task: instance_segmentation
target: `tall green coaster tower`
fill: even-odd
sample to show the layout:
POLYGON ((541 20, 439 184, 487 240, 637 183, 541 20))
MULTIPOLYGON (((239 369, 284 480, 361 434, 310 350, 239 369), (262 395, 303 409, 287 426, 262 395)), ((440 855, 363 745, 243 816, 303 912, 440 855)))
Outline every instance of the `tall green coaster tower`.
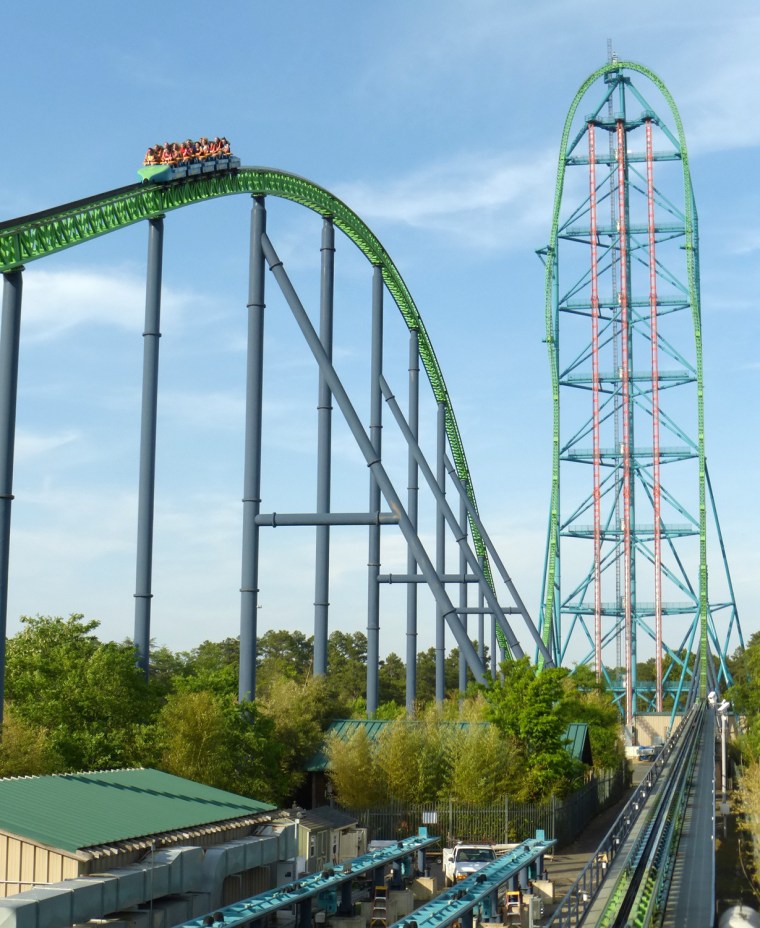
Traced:
POLYGON ((546 267, 545 314, 553 400, 553 468, 541 614, 542 638, 558 664, 588 663, 613 691, 634 741, 637 715, 652 712, 679 712, 696 699, 731 682, 725 655, 743 639, 706 463, 697 216, 683 126, 676 106, 665 84, 645 66, 613 59, 586 79, 572 102, 562 133, 550 242, 539 253, 546 267), (716 569, 708 588, 708 548, 716 569))

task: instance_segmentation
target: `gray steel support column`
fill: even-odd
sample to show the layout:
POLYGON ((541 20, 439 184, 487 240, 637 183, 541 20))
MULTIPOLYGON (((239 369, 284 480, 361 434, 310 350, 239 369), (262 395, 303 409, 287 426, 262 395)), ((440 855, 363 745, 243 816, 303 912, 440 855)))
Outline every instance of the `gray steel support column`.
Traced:
MULTIPOLYGON (((414 715, 417 690, 417 643, 418 601, 416 584, 409 584, 407 588, 406 677, 406 712, 409 717, 414 715)), ((419 427, 419 336, 417 331, 410 331, 409 353, 409 427, 414 437, 418 439, 419 427)), ((416 532, 418 525, 418 500, 419 496, 418 467, 414 456, 410 448, 408 456, 408 513, 411 524, 416 532)), ((417 566, 412 549, 407 547, 407 574, 416 574, 417 566)))
MULTIPOLYGON (((367 653, 367 716, 373 718, 377 710, 379 699, 379 633, 380 587, 377 581, 380 565, 380 525, 369 527, 368 574, 367 653)), ((383 360, 383 287, 382 268, 376 264, 373 268, 372 291, 372 317, 370 387, 370 438, 377 460, 382 459, 382 393, 380 383, 383 360)), ((369 511, 380 511, 381 491, 373 471, 370 471, 369 511)))
POLYGON ((398 515, 400 529, 406 542, 412 549, 418 565, 437 603, 441 605, 445 617, 460 648, 465 654, 469 666, 477 682, 486 683, 487 679, 472 643, 463 634, 456 610, 436 572, 433 564, 423 544, 411 524, 401 499, 383 466, 337 373, 325 354, 318 336, 279 258, 268 237, 264 235, 261 239, 265 257, 315 359, 324 373, 333 395, 358 446, 368 466, 375 477, 382 493, 391 510, 398 515))
POLYGON ((490 656, 491 674, 494 680, 497 678, 498 665, 499 663, 497 647, 497 617, 493 614, 491 625, 491 652, 490 656))
MULTIPOLYGON (((436 701, 441 704, 445 698, 445 626, 443 616, 439 606, 436 611, 435 655, 436 659, 436 701)), ((445 460, 446 438, 445 420, 446 408, 444 402, 439 402, 437 412, 437 472, 436 477, 441 493, 445 495, 445 460)), ((445 572, 445 518, 443 508, 443 504, 439 498, 437 502, 436 515, 436 568, 440 578, 445 572)))
POLYGON ((3 719, 8 591, 9 587, 9 567, 12 491, 13 477, 21 310, 23 282, 22 277, 23 268, 18 268, 4 274, 2 318, 0 329, 0 725, 3 719))
POLYGON ((149 675, 154 513, 159 357, 164 216, 149 219, 149 232, 145 310, 140 450, 136 565, 134 642, 138 665, 148 680, 149 675))
MULTIPOLYGON (((478 653, 481 661, 485 663, 485 615, 482 611, 478 620, 478 653)), ((484 597, 482 591, 479 591, 478 602, 479 609, 484 609, 484 597)), ((482 571, 484 567, 484 559, 482 556, 478 560, 482 571)))
MULTIPOLYGON (((464 657, 460 652, 459 657, 459 693, 463 695, 467 687, 466 664, 464 657)), ((466 538, 468 531, 468 520, 467 511, 464 501, 460 498, 460 526, 462 535, 466 538)), ((463 582, 459 584, 459 603, 462 610, 467 609, 468 601, 467 584, 463 582)), ((460 573, 465 574, 467 569, 467 563, 464 548, 460 545, 459 556, 460 573)), ((468 620, 466 612, 459 615, 461 620, 465 634, 468 634, 468 620)))
POLYGON ((259 530, 255 520, 260 511, 262 398, 263 388, 263 350, 265 295, 265 263, 261 242, 266 230, 266 213, 264 197, 254 195, 251 219, 251 231, 249 277, 246 404, 241 598, 239 702, 250 701, 255 698, 256 682, 256 661, 258 586, 259 530))
MULTIPOLYGON (((555 666, 555 662, 549 650, 544 644, 533 622, 527 609, 503 563, 467 493, 466 489, 458 477, 453 463, 447 458, 446 465, 455 487, 466 506, 469 515, 477 529, 488 552, 493 559, 494 564, 513 598, 518 611, 523 618, 526 626, 548 666, 555 666)), ((508 645, 513 649, 513 643, 507 634, 508 645)), ((523 655, 514 654, 518 657, 523 655)))
MULTIPOLYGON (((505 611, 499 604, 494 591, 484 576, 477 556, 467 543, 467 537, 461 533, 459 522, 448 503, 440 486, 418 444, 411 436, 409 428, 386 380, 382 378, 383 393, 395 419, 408 445, 412 449, 422 474, 442 511, 456 542, 461 546, 473 574, 477 576, 488 605, 497 617, 505 637, 516 659, 523 657, 524 653, 511 627, 505 618, 505 611)), ((471 503, 465 494, 465 502, 468 508, 468 513, 481 532, 485 545, 491 544, 471 503)), ((473 651, 472 645, 459 624, 459 633, 458 642, 465 641, 473 651)), ((548 652, 541 641, 540 646, 548 661, 551 661, 548 652)), ((462 484, 456 479, 455 487, 462 492, 462 484)), ((493 558, 497 564, 501 563, 496 554, 493 558)), ((534 635, 538 635, 535 628, 531 625, 534 635)), ((438 580, 444 582, 439 575, 438 580)))
MULTIPOLYGON (((313 673, 316 677, 327 674, 329 587, 330 529, 328 525, 319 525, 316 530, 313 673)), ((331 501, 331 392, 320 370, 318 398, 317 473, 317 493, 316 512, 329 513, 331 501)), ((333 222, 331 218, 325 218, 323 222, 321 252, 320 339, 328 357, 332 362, 333 336, 334 257, 335 250, 333 222)))

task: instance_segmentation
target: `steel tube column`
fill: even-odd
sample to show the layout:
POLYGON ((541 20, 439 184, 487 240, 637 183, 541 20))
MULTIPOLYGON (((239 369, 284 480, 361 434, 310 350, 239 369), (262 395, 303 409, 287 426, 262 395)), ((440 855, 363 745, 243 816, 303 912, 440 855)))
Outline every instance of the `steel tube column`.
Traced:
MULTIPOLYGON (((461 532, 460 525, 426 459, 417 443, 413 440, 398 404, 385 378, 381 378, 383 392, 396 422, 409 447, 413 452, 422 473, 457 543, 463 552, 472 573, 477 579, 491 611, 498 616, 499 623, 515 658, 521 658, 524 653, 511 627, 504 618, 505 610, 499 604, 495 593, 483 574, 479 559, 467 543, 466 533, 461 532)), ((490 540, 461 482, 454 475, 454 484, 464 501, 471 519, 478 529, 484 543, 493 556, 495 563, 505 580, 510 581, 498 556, 493 550, 490 540)), ((515 600, 519 614, 526 615, 525 608, 515 590, 515 600)), ((440 583, 446 583, 446 575, 439 573, 437 578, 440 583)), ((542 654, 551 662, 547 649, 541 644, 542 654)), ((459 636, 475 651, 467 636, 463 634, 459 636)), ((528 627, 538 639, 538 633, 528 620, 528 627)), ((444 455, 444 463, 447 468, 451 467, 448 457, 444 455)), ((461 582, 461 575, 456 577, 456 582, 461 582)), ((460 622, 458 631, 463 632, 460 622)))
MULTIPOLYGON (((327 674, 330 532, 329 525, 319 525, 316 530, 315 599, 313 670, 315 677, 327 674)), ((331 494, 331 392, 320 370, 318 400, 317 474, 317 513, 324 514, 330 512, 331 494)), ((333 222, 331 218, 325 218, 322 231, 321 259, 320 338, 328 358, 332 361, 333 335, 334 258, 335 251, 333 222)))
MULTIPOLYGON (((380 588, 378 582, 380 563, 380 525, 369 528, 368 576, 367 661, 367 714, 371 719, 377 711, 379 700, 379 632, 380 588)), ((378 460, 382 459, 382 396, 380 384, 383 360, 383 287, 382 268, 376 264, 373 268, 372 291, 372 323, 370 389, 370 440, 378 460)), ((380 511, 381 491, 373 471, 370 471, 369 511, 380 511)))
POLYGON ((662 626, 662 537, 661 514, 659 372, 658 345, 657 294, 656 237, 653 168, 652 119, 647 119, 645 124, 646 132, 647 194, 648 220, 650 300, 650 324, 652 393, 653 475, 654 572, 655 645, 656 679, 655 706, 657 712, 661 712, 663 701, 662 687, 663 683, 662 626))
MULTIPOLYGON (((418 601, 416 585, 412 583, 407 586, 406 688, 406 714, 410 717, 414 714, 417 688, 417 641, 418 601)), ((408 383, 409 395, 409 428, 416 441, 419 436, 419 337, 417 331, 410 331, 409 349, 409 379, 408 383)), ((418 525, 418 500, 419 496, 418 467, 413 452, 409 448, 408 457, 408 495, 407 503, 410 522, 416 532, 418 525)), ((407 547, 407 571, 409 575, 416 574, 417 566, 412 549, 407 547)))
POLYGON ((262 243, 266 230, 266 212, 264 197, 254 196, 251 218, 251 231, 249 277, 246 406, 241 599, 239 702, 255 699, 257 628, 259 534, 256 517, 260 512, 262 395, 263 391, 263 349, 265 297, 265 264, 262 243))
POLYGON ((22 277, 23 268, 18 268, 4 274, 2 317, 0 332, 0 725, 2 724, 4 691, 10 542, 12 491, 14 460, 21 307, 23 286, 22 277))
MULTIPOLYGON (((479 589, 478 602, 478 607, 481 611, 478 620, 478 653, 481 660, 485 663, 485 628, 484 597, 482 591, 479 589)), ((482 556, 478 559, 482 571, 484 567, 484 559, 482 556)))
POLYGON ((485 684, 486 678, 475 649, 464 634, 456 616, 456 610, 439 578, 425 548, 411 524, 402 502, 380 460, 361 422, 335 369, 326 356, 317 334, 280 261, 268 237, 264 235, 262 239, 263 250, 267 261, 314 357, 324 373, 333 395, 357 444, 377 482, 391 510, 398 515, 400 529, 407 544, 412 548, 415 559, 431 590, 436 602, 440 604, 460 648, 465 654, 470 668, 477 682, 485 684))
MULTIPOLYGON (((441 703, 445 700, 445 626, 442 611, 440 605, 436 608, 436 634, 435 638, 436 674, 436 702, 441 703)), ((446 408, 444 403, 439 402, 437 412, 437 472, 436 477, 441 496, 445 499, 445 459, 446 437, 445 418, 446 408)), ((445 518, 443 508, 444 504, 440 497, 437 501, 436 518, 436 568, 440 579, 445 574, 445 518)))
MULTIPOLYGON (((508 610, 521 615, 529 632, 533 638, 537 646, 541 660, 545 661, 547 666, 555 666, 555 662, 548 649, 544 644, 538 631, 531 620, 530 615, 493 543, 490 538, 475 507, 467 494, 467 490, 457 476, 453 463, 447 458, 446 465, 455 487, 466 507, 470 519, 475 526, 496 568, 514 600, 516 609, 508 610)), ((513 643, 506 634, 510 648, 513 643)))
POLYGON ((588 123, 589 171, 589 197, 591 264, 591 327, 592 403, 593 467, 593 514, 594 548, 593 566, 594 578, 594 628, 595 670, 597 682, 601 681, 603 672, 602 651, 601 528, 601 488, 599 346, 599 336, 598 249, 596 165, 594 122, 588 123))
MULTIPOLYGON (((459 654, 459 688, 460 694, 464 694, 467 686, 466 665, 463 654, 459 654)), ((467 511, 464 500, 460 497, 460 527, 462 534, 466 539, 468 531, 467 511)), ((459 601, 460 609, 466 611, 468 604, 467 582, 461 581, 459 591, 459 601)), ((460 573, 464 576, 467 569, 467 564, 464 549, 460 546, 459 559, 459 565, 460 573)), ((464 632, 468 635, 468 624, 467 613, 463 611, 460 616, 464 632)))
POLYGON ((631 464, 631 420, 633 409, 631 401, 630 376, 630 351, 629 296, 626 185, 626 146, 624 120, 617 119, 617 164, 620 279, 621 356, 622 404, 623 429, 622 442, 623 485, 622 489, 623 505, 624 591, 625 636, 626 660, 626 724, 632 725, 635 713, 634 698, 634 682, 635 670, 633 663, 635 652, 633 618, 633 591, 634 555, 632 541, 631 506, 633 478, 631 464))
POLYGON ((149 675, 154 511, 159 356, 163 242, 163 215, 149 220, 149 231, 144 338, 138 509, 135 602, 135 621, 134 642, 138 664, 147 679, 149 675))

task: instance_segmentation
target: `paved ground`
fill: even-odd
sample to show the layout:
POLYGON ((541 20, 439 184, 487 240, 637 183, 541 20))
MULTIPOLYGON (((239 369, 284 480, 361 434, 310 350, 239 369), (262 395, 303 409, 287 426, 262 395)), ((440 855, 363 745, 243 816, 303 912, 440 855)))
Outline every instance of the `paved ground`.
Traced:
MULTIPOLYGON (((558 852, 552 858, 546 859, 546 867, 549 877, 555 883, 555 905, 559 903, 573 884, 610 829, 636 787, 650 769, 648 764, 633 762, 633 785, 616 804, 606 810, 594 819, 574 843, 558 852)), ((553 911, 554 906, 545 905, 545 911, 548 915, 553 911)))

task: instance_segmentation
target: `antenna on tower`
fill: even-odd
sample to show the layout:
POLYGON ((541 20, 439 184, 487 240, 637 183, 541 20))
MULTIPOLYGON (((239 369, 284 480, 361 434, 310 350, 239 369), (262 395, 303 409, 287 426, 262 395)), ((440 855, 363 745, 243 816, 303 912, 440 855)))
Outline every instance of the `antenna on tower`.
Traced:
POLYGON ((609 64, 616 64, 618 60, 616 53, 613 50, 612 43, 612 39, 608 37, 607 42, 607 59, 609 64))

